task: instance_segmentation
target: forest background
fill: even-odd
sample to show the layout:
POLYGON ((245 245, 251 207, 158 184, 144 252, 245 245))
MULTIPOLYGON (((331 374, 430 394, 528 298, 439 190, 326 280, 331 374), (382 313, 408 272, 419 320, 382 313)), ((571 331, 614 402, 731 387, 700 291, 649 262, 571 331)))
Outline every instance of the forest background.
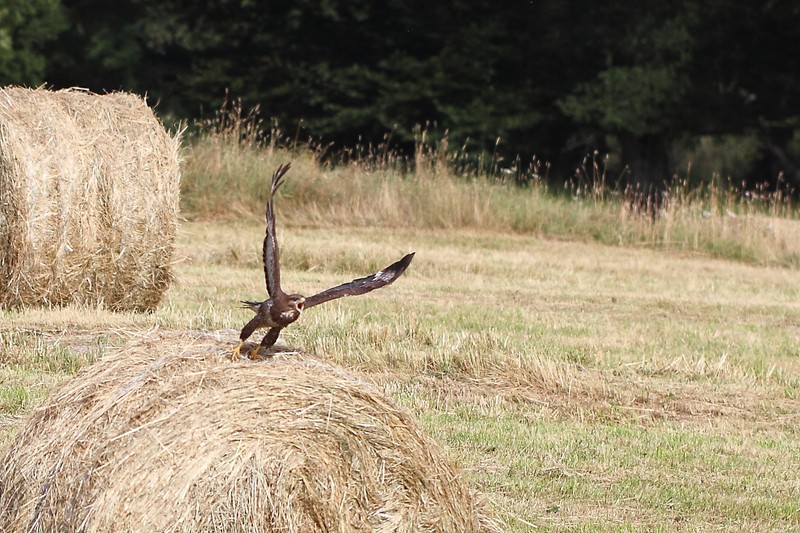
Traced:
POLYGON ((719 177, 742 189, 783 186, 792 191, 800 184, 800 43, 800 4, 791 1, 669 0, 657 3, 617 0, 607 2, 519 1, 499 5, 487 0, 436 2, 413 0, 364 1, 134 0, 5 0, 0 8, 0 83, 59 88, 78 86, 97 92, 125 90, 148 95, 167 124, 211 117, 226 99, 239 100, 244 109, 263 115, 265 130, 276 128, 292 139, 311 142, 333 159, 354 151, 389 149, 410 155, 423 132, 427 142, 447 142, 475 165, 490 163, 489 172, 514 176, 523 183, 534 175, 557 184, 573 176, 586 154, 603 154, 610 186, 662 190, 677 178, 699 185, 719 177))

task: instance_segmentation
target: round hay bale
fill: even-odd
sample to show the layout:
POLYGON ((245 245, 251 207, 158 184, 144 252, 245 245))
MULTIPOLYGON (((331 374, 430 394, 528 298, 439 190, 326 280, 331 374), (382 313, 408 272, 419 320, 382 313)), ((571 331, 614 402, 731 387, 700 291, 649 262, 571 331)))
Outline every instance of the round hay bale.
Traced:
POLYGON ((153 311, 171 280, 170 268, 177 223, 179 195, 179 139, 168 134, 142 97, 124 93, 100 95, 74 90, 50 91, 44 89, 4 88, 0 90, 0 307, 64 305, 68 304, 103 305, 112 310, 153 311))
POLYGON ((0 530, 6 532, 97 531, 242 531, 253 532, 374 531, 441 532, 497 531, 497 526, 483 515, 475 497, 431 440, 426 438, 411 418, 370 386, 347 376, 340 370, 320 362, 276 359, 258 363, 231 363, 227 358, 193 346, 167 356, 164 345, 152 344, 137 348, 128 348, 89 367, 59 389, 37 409, 5 454, 0 467, 0 530))

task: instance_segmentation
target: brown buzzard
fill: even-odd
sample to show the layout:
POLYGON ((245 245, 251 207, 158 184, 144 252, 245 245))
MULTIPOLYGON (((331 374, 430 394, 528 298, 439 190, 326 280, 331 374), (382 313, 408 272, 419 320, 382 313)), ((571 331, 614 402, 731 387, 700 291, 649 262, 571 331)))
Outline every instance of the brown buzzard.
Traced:
POLYGON ((273 204, 275 193, 283 182, 282 178, 290 168, 290 164, 279 165, 272 178, 270 197, 266 210, 266 235, 263 243, 262 254, 268 297, 265 301, 246 301, 242 302, 256 314, 243 328, 240 335, 240 342, 233 353, 234 358, 238 357, 243 344, 257 329, 270 328, 259 345, 253 348, 247 356, 256 359, 276 342, 281 330, 298 319, 303 310, 328 301, 346 296, 360 295, 391 284, 404 272, 411 262, 414 252, 410 253, 377 273, 330 288, 307 298, 299 294, 287 294, 282 290, 280 280, 279 251, 275 227, 275 217, 273 204))

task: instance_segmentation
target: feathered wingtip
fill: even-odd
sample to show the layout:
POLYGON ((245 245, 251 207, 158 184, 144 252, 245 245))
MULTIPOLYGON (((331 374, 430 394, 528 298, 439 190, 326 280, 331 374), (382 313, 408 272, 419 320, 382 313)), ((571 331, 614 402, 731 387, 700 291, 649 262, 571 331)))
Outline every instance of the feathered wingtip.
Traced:
POLYGON ((387 268, 393 270, 398 273, 398 275, 403 273, 407 268, 410 264, 415 255, 415 252, 411 252, 403 257, 398 261, 387 268))
POLYGON ((391 283, 404 273, 410 264, 416 252, 411 252, 399 260, 374 275, 373 278, 377 280, 379 279, 388 280, 387 285, 391 283))
POLYGON ((276 170, 272 178, 271 193, 272 197, 283 182, 283 176, 289 171, 291 167, 291 163, 280 164, 276 170))

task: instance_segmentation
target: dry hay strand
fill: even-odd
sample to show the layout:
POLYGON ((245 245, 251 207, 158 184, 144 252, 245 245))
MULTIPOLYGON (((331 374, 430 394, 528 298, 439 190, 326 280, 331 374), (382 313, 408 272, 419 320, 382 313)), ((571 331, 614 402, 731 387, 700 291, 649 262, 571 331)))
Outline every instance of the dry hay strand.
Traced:
POLYGON ((171 264, 177 223, 179 195, 179 139, 169 135, 142 97, 126 93, 97 95, 83 91, 6 88, 0 89, 0 307, 50 306, 74 303, 93 306, 102 305, 112 310, 153 311, 171 280, 171 264))
POLYGON ((498 531, 496 524, 484 516, 476 496, 444 458, 437 445, 424 436, 411 417, 368 385, 331 366, 306 358, 280 355, 268 361, 234 363, 207 345, 184 339, 179 345, 148 342, 126 348, 87 368, 57 390, 34 413, 6 453, 0 468, 0 530, 7 532, 96 531, 244 531, 251 532, 376 531, 498 531))

